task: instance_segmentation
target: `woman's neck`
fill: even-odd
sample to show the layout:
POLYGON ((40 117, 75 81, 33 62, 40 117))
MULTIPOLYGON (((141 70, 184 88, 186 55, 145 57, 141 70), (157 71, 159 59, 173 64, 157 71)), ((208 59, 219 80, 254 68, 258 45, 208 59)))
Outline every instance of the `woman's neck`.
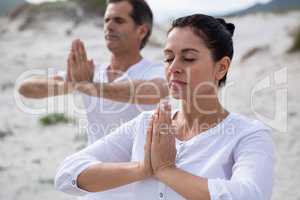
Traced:
POLYGON ((176 123, 179 129, 181 130, 183 138, 189 138, 200 133, 205 131, 215 126, 230 114, 223 108, 218 99, 219 98, 213 98, 215 99, 210 98, 210 99, 198 101, 197 104, 195 101, 195 104, 184 101, 182 101, 181 109, 178 114, 176 118, 176 123))

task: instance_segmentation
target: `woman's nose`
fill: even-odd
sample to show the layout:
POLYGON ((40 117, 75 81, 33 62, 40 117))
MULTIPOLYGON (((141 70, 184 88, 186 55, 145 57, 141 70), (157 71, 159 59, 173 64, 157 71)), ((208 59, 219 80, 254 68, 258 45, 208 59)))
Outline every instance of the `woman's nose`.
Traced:
POLYGON ((170 70, 171 73, 177 73, 178 74, 183 72, 183 70, 180 66, 176 60, 174 60, 170 66, 169 70, 170 70))

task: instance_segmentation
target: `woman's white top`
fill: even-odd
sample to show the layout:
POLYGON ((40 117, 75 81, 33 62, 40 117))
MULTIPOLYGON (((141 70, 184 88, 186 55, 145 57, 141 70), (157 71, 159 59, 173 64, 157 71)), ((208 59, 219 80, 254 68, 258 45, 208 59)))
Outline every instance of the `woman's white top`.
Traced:
MULTIPOLYGON (((177 167, 194 175, 208 179, 208 187, 211 200, 267 200, 271 199, 274 161, 273 154, 273 148, 271 136, 271 130, 258 121, 249 119, 235 113, 230 113, 225 119, 216 126, 186 141, 176 140, 176 147, 177 151, 176 162, 177 167)), ((79 152, 66 158, 62 163, 58 170, 55 180, 55 187, 59 190, 72 195, 86 195, 87 200, 96 199, 102 200, 105 199, 121 199, 152 200, 156 199, 175 200, 179 200, 184 199, 181 195, 165 184, 154 178, 151 178, 104 192, 90 193, 77 187, 76 181, 79 174, 90 166, 102 162, 119 162, 142 161, 144 157, 144 146, 146 138, 146 131, 151 116, 154 112, 143 112, 136 118, 123 125, 115 131, 79 152)))

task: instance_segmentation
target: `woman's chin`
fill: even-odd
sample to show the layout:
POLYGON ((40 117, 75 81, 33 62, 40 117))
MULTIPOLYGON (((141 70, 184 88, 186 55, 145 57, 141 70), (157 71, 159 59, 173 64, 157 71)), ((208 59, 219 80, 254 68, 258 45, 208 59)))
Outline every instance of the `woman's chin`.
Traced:
POLYGON ((170 92, 170 96, 175 99, 177 100, 181 100, 186 98, 185 97, 182 93, 171 91, 170 92))

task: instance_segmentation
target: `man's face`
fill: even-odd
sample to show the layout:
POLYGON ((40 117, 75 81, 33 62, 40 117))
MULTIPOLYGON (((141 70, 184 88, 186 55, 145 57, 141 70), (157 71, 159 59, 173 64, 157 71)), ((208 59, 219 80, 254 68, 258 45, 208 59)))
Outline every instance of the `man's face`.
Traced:
POLYGON ((132 10, 132 6, 126 1, 120 1, 122 2, 112 3, 108 4, 105 14, 104 19, 104 29, 106 45, 110 51, 115 53, 120 52, 127 52, 133 50, 139 50, 140 45, 142 38, 141 32, 140 28, 141 26, 136 25, 134 21, 131 17, 130 14, 132 10))

